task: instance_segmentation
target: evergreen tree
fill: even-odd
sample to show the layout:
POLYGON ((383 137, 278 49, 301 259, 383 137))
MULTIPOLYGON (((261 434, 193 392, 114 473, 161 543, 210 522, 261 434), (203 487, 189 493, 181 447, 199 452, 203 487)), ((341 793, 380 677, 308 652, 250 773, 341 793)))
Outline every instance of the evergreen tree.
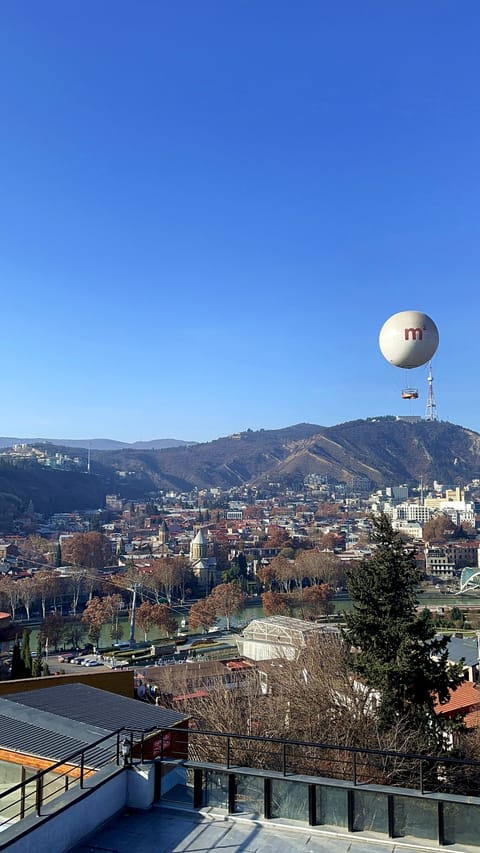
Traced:
POLYGON ((42 657, 43 653, 41 633, 38 631, 37 640, 36 655, 32 661, 32 677, 37 678, 41 676, 42 672, 42 657))
POLYGON ((448 722, 437 717, 434 710, 436 701, 444 702, 448 700, 451 690, 463 681, 462 664, 451 666, 448 662, 447 637, 435 637, 435 630, 429 610, 417 614, 417 591, 422 577, 415 563, 414 552, 405 549, 400 537, 393 529, 388 517, 383 514, 373 520, 374 553, 347 573, 347 586, 354 610, 346 615, 346 635, 349 642, 358 649, 354 670, 368 686, 379 693, 378 715, 381 727, 386 731, 395 723, 402 722, 412 731, 424 736, 431 748, 442 743, 442 734, 449 726, 448 722))
POLYGON ((62 565, 62 560, 61 547, 60 542, 57 542, 57 544, 55 550, 55 556, 54 560, 55 564, 55 567, 58 568, 62 565))
POLYGON ((15 640, 12 651, 11 678, 14 679, 19 679, 24 677, 25 673, 23 661, 21 656, 20 645, 17 637, 15 640))
POLYGON ((32 657, 30 647, 30 640, 29 642, 30 632, 25 629, 22 634, 21 651, 21 656, 24 668, 24 677, 28 678, 32 676, 32 657))

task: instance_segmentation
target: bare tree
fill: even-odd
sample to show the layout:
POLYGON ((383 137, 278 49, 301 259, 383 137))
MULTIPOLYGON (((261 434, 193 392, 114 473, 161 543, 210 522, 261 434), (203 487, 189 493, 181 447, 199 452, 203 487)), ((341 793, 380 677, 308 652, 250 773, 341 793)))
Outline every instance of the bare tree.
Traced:
POLYGON ((43 620, 46 618, 46 604, 48 599, 53 596, 55 585, 58 585, 58 577, 54 570, 44 570, 34 574, 34 585, 37 597, 40 599, 43 620))
POLYGON ((226 621, 226 629, 230 630, 230 621, 232 616, 239 613, 245 608, 246 600, 245 594, 241 590, 235 582, 218 584, 212 591, 207 600, 213 604, 217 616, 223 616, 226 621))
POLYGON ((19 601, 25 608, 27 619, 30 620, 30 611, 32 603, 36 597, 36 590, 34 580, 32 577, 26 577, 17 581, 19 596, 19 601))
POLYGON ((12 620, 14 620, 16 615, 16 610, 20 600, 20 589, 16 581, 8 575, 0 575, 0 592, 8 603, 11 613, 12 620))
POLYGON ((68 585, 72 594, 71 609, 75 616, 77 609, 80 596, 85 586, 87 575, 86 569, 80 566, 73 566, 69 569, 68 578, 68 585))

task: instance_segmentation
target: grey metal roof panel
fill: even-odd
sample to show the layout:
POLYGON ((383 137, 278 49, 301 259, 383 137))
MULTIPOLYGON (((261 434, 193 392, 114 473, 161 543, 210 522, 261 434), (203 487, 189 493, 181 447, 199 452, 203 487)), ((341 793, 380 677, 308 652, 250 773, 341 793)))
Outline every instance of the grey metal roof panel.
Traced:
POLYGON ((0 718, 0 746, 5 749, 60 760, 85 747, 85 742, 73 736, 69 737, 46 729, 40 725, 34 725, 21 720, 12 721, 12 717, 6 717, 2 714, 0 718))
POLYGON ((477 638, 468 637, 460 638, 453 636, 449 639, 448 648, 449 659, 453 662, 458 661, 463 657, 467 666, 473 666, 478 663, 479 657, 479 652, 477 638))
POLYGON ((185 721, 189 718, 183 714, 105 691, 83 684, 65 684, 48 688, 9 694, 3 698, 16 705, 48 713, 58 717, 95 727, 106 732, 111 732, 123 727, 139 731, 166 728, 185 721))

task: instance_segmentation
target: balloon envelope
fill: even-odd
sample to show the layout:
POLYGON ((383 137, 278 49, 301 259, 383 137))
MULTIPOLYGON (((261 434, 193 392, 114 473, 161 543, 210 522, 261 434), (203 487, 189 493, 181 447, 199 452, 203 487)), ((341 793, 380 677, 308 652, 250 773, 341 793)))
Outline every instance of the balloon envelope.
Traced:
POLYGON ((425 313, 417 311, 404 311, 393 315, 383 324, 379 337, 379 344, 382 354, 386 360, 395 366, 403 368, 414 368, 423 365, 432 358, 437 349, 439 341, 439 333, 434 321, 425 313))

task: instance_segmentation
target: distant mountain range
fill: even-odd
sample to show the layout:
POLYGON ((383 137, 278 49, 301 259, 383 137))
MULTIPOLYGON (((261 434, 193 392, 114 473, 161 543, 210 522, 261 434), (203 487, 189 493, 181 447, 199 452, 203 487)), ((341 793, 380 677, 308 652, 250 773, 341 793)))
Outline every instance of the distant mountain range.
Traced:
MULTIPOLYGON (((246 483, 265 486, 272 482, 300 489, 307 474, 327 475, 331 482, 349 482, 358 477, 369 479, 372 488, 400 484, 418 485, 421 479, 427 487, 435 481, 449 486, 480 479, 480 434, 448 422, 410 421, 389 416, 353 421, 330 427, 308 424, 299 424, 279 430, 247 431, 201 444, 177 442, 177 446, 151 449, 153 442, 136 443, 104 450, 94 449, 91 441, 90 475, 86 473, 88 450, 78 444, 76 455, 86 463, 83 472, 46 469, 31 461, 0 460, 0 521, 11 518, 32 501, 36 511, 46 513, 103 506, 106 493, 118 493, 127 500, 158 494, 160 490, 189 492, 195 489, 243 487, 246 483)), ((52 443, 52 449, 61 451, 61 446, 52 443)))
POLYGON ((333 481, 351 482, 352 478, 363 477, 378 487, 405 483, 418 485, 421 478, 427 484, 436 480, 442 483, 466 482, 474 478, 480 478, 480 434, 448 422, 412 421, 391 416, 353 421, 330 427, 308 424, 299 424, 279 430, 247 431, 206 443, 154 451, 126 449, 92 454, 92 460, 103 468, 128 471, 150 489, 171 489, 188 491, 195 487, 202 489, 213 487, 225 489, 250 483, 261 484, 276 482, 298 486, 309 473, 325 474, 333 481))
POLYGON ((57 446, 75 448, 82 448, 96 450, 114 450, 127 448, 136 449, 162 449, 193 444, 197 442, 191 442, 174 439, 156 439, 149 441, 138 441, 131 443, 108 439, 57 439, 35 438, 0 437, 0 448, 10 447, 19 444, 26 444, 34 446, 41 444, 49 444, 57 446))

